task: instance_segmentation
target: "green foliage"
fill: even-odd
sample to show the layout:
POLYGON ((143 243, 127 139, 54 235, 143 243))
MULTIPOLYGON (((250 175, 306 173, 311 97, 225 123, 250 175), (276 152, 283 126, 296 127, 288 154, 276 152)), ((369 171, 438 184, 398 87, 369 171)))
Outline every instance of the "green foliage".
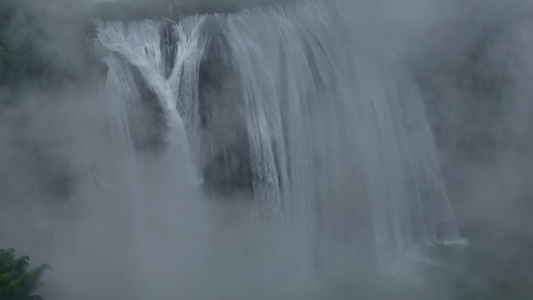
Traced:
POLYGON ((29 256, 22 256, 18 258, 15 256, 14 249, 7 249, 9 250, 0 249, 0 299, 5 300, 37 300, 43 298, 35 293, 41 284, 41 277, 44 271, 50 267, 44 264, 32 270, 28 270, 29 260, 29 256))

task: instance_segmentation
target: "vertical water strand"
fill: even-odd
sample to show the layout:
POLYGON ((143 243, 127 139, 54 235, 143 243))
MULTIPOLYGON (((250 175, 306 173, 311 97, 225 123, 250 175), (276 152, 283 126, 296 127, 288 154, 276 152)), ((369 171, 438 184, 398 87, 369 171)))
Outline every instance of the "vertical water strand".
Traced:
MULTIPOLYGON (((428 186, 423 175, 425 171, 417 171, 416 164, 425 163, 425 158, 418 152, 416 148, 412 149, 410 144, 418 144, 422 142, 420 139, 421 135, 415 133, 423 128, 420 122, 424 115, 424 111, 418 111, 415 115, 411 112, 416 109, 416 101, 422 101, 416 98, 416 87, 411 85, 407 85, 405 81, 400 84, 392 78, 401 78, 397 69, 392 62, 388 61, 388 65, 391 66, 388 74, 382 74, 381 77, 384 83, 388 84, 388 89, 386 90, 390 114, 391 118, 395 124, 395 133, 398 137, 398 143, 404 167, 404 180, 406 200, 403 210, 403 216, 406 235, 405 237, 407 246, 414 243, 425 243, 437 238, 432 232, 431 225, 424 216, 423 200, 435 202, 434 197, 443 197, 438 189, 431 196, 424 192, 425 186, 428 186), (403 110, 407 107, 411 107, 409 113, 403 110), (422 174, 422 176, 417 176, 417 174, 422 174)), ((382 60, 387 61, 387 58, 383 57, 382 60)))
POLYGON ((172 101, 169 96, 169 90, 165 78, 165 70, 164 61, 160 49, 160 30, 159 23, 154 21, 131 22, 130 23, 116 22, 103 23, 99 26, 98 35, 100 43, 113 53, 122 57, 131 65, 138 70, 147 88, 153 91, 156 95, 162 108, 165 112, 164 116, 171 127, 177 122, 169 111, 172 101))
POLYGON ((254 14, 256 24, 250 24, 250 12, 246 11, 240 14, 229 17, 227 27, 227 35, 233 54, 234 63, 240 74, 242 81, 245 112, 251 154, 253 187, 259 201, 264 202, 267 209, 272 214, 281 216, 283 207, 278 168, 274 152, 276 147, 273 142, 272 135, 277 136, 276 140, 280 141, 283 134, 279 125, 280 119, 269 115, 269 110, 276 106, 269 104, 278 102, 276 91, 275 76, 279 75, 269 70, 270 63, 264 55, 265 51, 253 38, 254 35, 261 34, 263 39, 274 42, 266 47, 270 48, 276 44, 269 31, 255 32, 248 35, 246 31, 254 27, 264 25, 265 18, 261 18, 260 11, 254 14), (277 124, 273 129, 272 124, 277 124))
POLYGON ((251 11, 244 11, 238 14, 228 16, 226 23, 226 36, 232 52, 232 61, 240 76, 243 96, 244 115, 250 150, 252 182, 255 198, 263 213, 259 218, 266 218, 266 226, 274 245, 267 245, 270 251, 263 256, 278 267, 285 278, 293 278, 300 269, 294 246, 295 236, 290 234, 290 228, 287 224, 290 218, 286 213, 290 200, 290 184, 288 174, 288 165, 282 116, 282 111, 280 106, 279 79, 279 50, 280 43, 271 22, 276 20, 270 20, 267 13, 261 9, 255 9, 251 11))
POLYGON ((278 29, 281 34, 283 60, 282 64, 287 66, 280 71, 287 74, 285 97, 284 101, 286 126, 285 131, 288 142, 288 153, 292 195, 291 201, 297 201, 290 207, 303 236, 301 241, 314 256, 321 255, 317 250, 338 241, 335 235, 343 229, 338 224, 344 222, 338 215, 338 190, 333 185, 337 184, 331 169, 333 160, 341 158, 340 153, 335 153, 339 148, 335 146, 339 141, 335 117, 322 117, 334 113, 336 91, 332 86, 336 84, 332 65, 334 61, 343 60, 341 56, 335 57, 337 51, 327 51, 331 41, 320 33, 328 30, 335 36, 335 26, 331 27, 333 16, 327 8, 319 4, 302 2, 296 7, 288 7, 278 9, 284 16, 289 24, 281 24, 278 29), (328 139, 323 139, 322 132, 328 139), (325 124, 322 120, 328 120, 325 124))
POLYGON ((125 180, 129 185, 124 189, 128 194, 124 196, 132 203, 131 208, 133 209, 134 219, 133 223, 138 227, 138 232, 143 232, 145 224, 144 212, 144 204, 142 200, 144 192, 140 183, 138 162, 135 155, 133 143, 131 139, 131 125, 129 121, 128 114, 133 106, 139 105, 140 97, 139 93, 129 66, 118 57, 114 55, 110 55, 105 61, 109 68, 109 73, 105 87, 106 94, 111 101, 107 101, 106 104, 112 116, 110 127, 113 142, 120 153, 127 153, 121 159, 127 160, 124 165, 127 169, 122 175, 130 178, 125 180))
MULTIPOLYGON (((109 69, 108 76, 106 82, 106 92, 113 101, 108 101, 107 104, 110 108, 111 113, 116 115, 118 117, 120 132, 112 131, 114 141, 118 141, 125 140, 127 151, 131 151, 133 147, 133 144, 131 140, 130 127, 128 117, 128 102, 135 102, 140 101, 140 95, 139 95, 131 72, 118 57, 111 55, 104 60, 109 69)), ((117 120, 115 117, 113 120, 117 120)))
POLYGON ((379 56, 379 51, 375 50, 375 41, 361 33, 359 41, 364 40, 359 54, 358 65, 355 69, 358 80, 372 83, 360 86, 363 99, 375 99, 371 102, 361 101, 363 111, 375 111, 361 116, 366 120, 362 126, 368 142, 363 149, 365 153, 368 176, 368 185, 370 189, 374 215, 373 219, 378 257, 381 265, 385 267, 413 246, 443 240, 443 236, 435 232, 434 227, 440 227, 445 231, 455 232, 447 237, 458 241, 459 236, 451 210, 442 178, 434 180, 436 174, 441 175, 436 159, 436 151, 430 129, 417 88, 405 68, 383 56, 379 56), (393 135, 383 140, 376 128, 392 125, 392 130, 387 131, 393 135), (380 188, 383 184, 383 177, 387 180, 387 189, 380 188), (387 144, 397 149, 391 153, 387 144), (382 154, 376 155, 376 149, 382 149, 382 154), (440 221, 443 217, 447 219, 448 223, 440 221), (388 125, 379 119, 383 120, 389 120, 388 125), (389 164, 392 168, 386 168, 384 164, 389 164), (428 159, 429 152, 434 160, 428 159))
POLYGON ((310 235, 302 230, 307 225, 302 216, 309 217, 309 213, 303 214, 297 209, 308 200, 301 196, 311 189, 301 186, 301 178, 297 178, 302 170, 301 160, 308 162, 307 157, 295 156, 306 140, 302 125, 303 122, 299 91, 302 87, 289 72, 296 68, 295 72, 301 70, 302 58, 287 52, 289 47, 298 44, 297 40, 283 32, 291 26, 290 21, 287 16, 273 9, 265 10, 258 9, 231 16, 228 20, 228 39, 234 52, 234 59, 243 79, 243 85, 251 144, 252 162, 254 169, 254 189, 260 201, 265 201, 271 212, 271 217, 278 222, 279 232, 284 245, 287 249, 282 249, 281 258, 292 260, 284 263, 293 273, 295 268, 302 273, 309 273, 301 269, 310 262, 309 255, 304 253, 310 248, 306 241, 310 235))
POLYGON ((127 161, 124 165, 125 171, 119 175, 123 181, 127 177, 132 177, 130 185, 118 190, 127 191, 125 208, 132 207, 135 211, 135 224, 139 227, 129 230, 136 235, 137 248, 133 252, 144 253, 146 245, 152 244, 147 240, 150 236, 146 227, 146 215, 147 207, 146 198, 142 191, 144 186, 140 179, 139 166, 139 158, 132 144, 132 133, 131 114, 137 109, 142 109, 142 97, 139 89, 150 88, 150 82, 145 83, 145 86, 140 86, 139 77, 137 81, 133 72, 135 67, 142 76, 156 77, 159 73, 161 66, 157 49, 155 49, 154 43, 148 43, 153 36, 155 24, 151 23, 147 26, 143 24, 129 24, 133 26, 119 22, 114 23, 98 23, 98 30, 99 40, 110 52, 106 60, 109 70, 106 88, 109 92, 109 98, 107 105, 118 108, 119 115, 111 120, 121 120, 123 128, 122 138, 119 133, 119 138, 127 140, 127 150, 118 152, 125 155, 117 159, 126 159, 127 161), (155 65, 156 70, 152 70, 155 65))
MULTIPOLYGON (((347 178, 346 170, 352 169, 352 157, 347 156, 345 142, 351 127, 345 123, 348 119, 342 115, 349 112, 342 101, 343 82, 347 77, 342 73, 342 69, 348 58, 343 52, 338 34, 339 29, 336 23, 337 16, 329 5, 322 2, 315 3, 302 3, 297 17, 290 17, 297 21, 298 34, 307 50, 307 65, 311 78, 306 81, 322 84, 308 88, 319 94, 307 96, 308 106, 313 106, 312 101, 315 97, 318 107, 317 115, 308 120, 306 127, 310 128, 314 123, 325 137, 325 145, 321 145, 320 138, 313 130, 307 138, 312 141, 314 156, 319 158, 318 164, 323 165, 318 169, 316 158, 314 163, 313 184, 322 187, 321 197, 316 196, 312 203, 315 207, 320 209, 321 218, 325 218, 321 223, 321 228, 317 228, 317 232, 321 231, 321 238, 317 240, 317 244, 327 245, 327 253, 318 253, 318 255, 337 255, 339 250, 347 248, 356 230, 353 220, 356 216, 350 216, 345 212, 350 211, 351 201, 346 201, 344 193, 345 188, 343 185, 347 178), (315 75, 311 71, 311 67, 315 68, 315 75)), ((318 212, 315 212, 315 218, 318 218, 318 212)))
POLYGON ((379 264, 385 267, 404 252, 408 246, 412 245, 408 240, 409 231, 405 226, 408 221, 404 212, 409 209, 404 183, 407 174, 403 169, 403 161, 398 143, 398 139, 394 130, 396 125, 391 118, 389 102, 395 100, 387 98, 387 89, 390 88, 384 80, 374 55, 367 50, 363 50, 362 55, 358 58, 359 66, 359 74, 358 79, 364 81, 357 85, 361 88, 361 109, 365 112, 361 116, 364 120, 362 127, 366 143, 360 148, 364 150, 367 178, 367 185, 369 189, 372 207, 373 219, 373 225, 375 233, 375 249, 379 264), (371 61, 372 65, 366 62, 371 61))
POLYGON ((177 48, 171 73, 168 80, 173 94, 173 102, 169 108, 175 113, 179 114, 183 118, 187 139, 190 146, 190 150, 195 162, 196 166, 200 166, 200 140, 201 136, 200 129, 199 94, 199 75, 200 63, 206 47, 208 39, 208 32, 206 32, 206 23, 210 17, 204 16, 193 15, 182 20, 173 26, 173 30, 175 37, 174 42, 177 48))
MULTIPOLYGON (((192 161, 182 158, 191 156, 183 120, 177 109, 178 99, 178 89, 181 84, 181 77, 176 77, 174 70, 167 79, 166 61, 161 50, 161 23, 149 20, 139 22, 124 23, 120 22, 110 22, 100 25, 98 33, 99 41, 109 50, 120 55, 139 72, 146 87, 154 93, 165 118, 166 128, 165 140, 169 146, 164 159, 174 160, 179 156, 183 168, 191 173, 191 180, 194 180, 192 161)), ((176 64, 178 70, 190 60, 190 53, 194 53, 196 44, 192 43, 187 39, 180 37, 181 44, 177 54, 179 59, 176 64)), ((188 97, 194 97, 194 94, 184 94, 181 101, 194 104, 194 100, 182 99, 188 97)), ((184 84, 186 91, 194 89, 194 84, 187 80, 184 84)), ((183 36, 188 37, 189 32, 185 31, 183 36)), ((184 29, 195 29, 194 25, 184 29)), ((186 73, 185 80, 190 79, 186 73)), ((198 22, 192 22, 193 25, 198 22)))
POLYGON ((296 24, 300 16, 278 6, 276 11, 268 11, 273 14, 277 14, 276 18, 269 17, 272 23, 271 27, 276 35, 278 48, 278 61, 275 71, 280 74, 276 80, 279 105, 282 112, 281 116, 283 127, 283 136, 286 148, 287 171, 290 185, 288 193, 289 198, 285 206, 288 219, 289 231, 293 231, 293 241, 297 246, 293 247, 298 253, 296 257, 298 260, 297 265, 301 268, 299 276, 310 276, 314 273, 313 266, 313 251, 316 235, 315 228, 316 224, 315 193, 313 193, 315 175, 312 170, 311 139, 307 126, 309 122, 308 97, 312 91, 309 85, 312 79, 309 75, 309 68, 307 54, 303 49, 304 44, 296 24))
POLYGON ((428 123, 422 103, 420 94, 417 86, 409 76, 402 76, 405 72, 400 69, 395 70, 398 77, 403 79, 401 83, 397 85, 397 94, 401 96, 410 90, 410 97, 402 97, 404 102, 412 101, 409 104, 401 103, 403 107, 410 107, 412 113, 410 114, 404 110, 401 112, 404 117, 403 127, 406 134, 418 131, 414 138, 417 139, 416 143, 421 143, 424 141, 431 146, 424 148, 417 148, 409 147, 408 151, 411 153, 409 162, 411 167, 418 172, 426 175, 416 179, 420 186, 430 186, 428 190, 419 189, 420 198, 418 202, 421 206, 425 197, 433 200, 429 203, 433 208, 430 213, 425 216, 421 216, 421 222, 430 233, 430 236, 426 238, 425 242, 464 243, 460 238, 459 232, 440 170, 432 131, 429 127, 419 125, 428 123))

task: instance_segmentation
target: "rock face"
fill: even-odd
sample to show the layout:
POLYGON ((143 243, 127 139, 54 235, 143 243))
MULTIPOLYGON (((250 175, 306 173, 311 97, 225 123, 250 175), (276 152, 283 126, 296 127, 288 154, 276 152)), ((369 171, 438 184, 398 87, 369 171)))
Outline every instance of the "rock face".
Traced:
POLYGON ((229 62, 229 47, 224 37, 215 36, 208 47, 200 65, 199 92, 199 104, 201 128, 201 157, 204 181, 219 192, 232 192, 238 190, 251 188, 252 183, 250 150, 246 125, 241 83, 240 76, 237 71, 229 62))
POLYGON ((172 1, 160 0, 158 1, 145 1, 132 4, 105 2, 100 3, 94 6, 92 14, 92 18, 99 18, 106 21, 127 21, 148 19, 161 18, 178 19, 188 15, 210 13, 233 13, 248 8, 256 6, 267 6, 282 2, 286 2, 288 0, 198 0, 172 1))
POLYGON ((167 3, 158 1, 156 2, 150 2, 134 4, 103 2, 94 6, 93 8, 92 17, 101 19, 105 21, 131 21, 138 20, 159 18, 163 17, 172 19, 182 14, 189 15, 201 11, 175 3, 167 3))

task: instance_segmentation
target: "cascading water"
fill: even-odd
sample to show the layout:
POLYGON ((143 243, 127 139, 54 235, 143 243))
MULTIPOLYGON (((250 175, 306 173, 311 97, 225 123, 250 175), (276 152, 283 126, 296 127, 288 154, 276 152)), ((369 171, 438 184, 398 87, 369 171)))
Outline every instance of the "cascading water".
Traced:
MULTIPOLYGON (((192 179, 202 176, 206 187, 225 186, 230 190, 250 188, 265 218, 272 220, 287 232, 285 239, 303 273, 315 267, 316 259, 333 255, 338 249, 371 254, 380 266, 387 266, 414 245, 460 240, 459 235, 440 173, 432 136, 416 86, 400 65, 390 61, 373 46, 370 39, 350 29, 352 17, 342 10, 348 1, 318 1, 297 2, 266 8, 259 8, 228 15, 194 15, 176 21, 98 22, 98 40, 109 52, 106 62, 109 68, 108 89, 121 92, 117 105, 123 108, 124 131, 134 149, 139 130, 128 111, 133 107, 154 107, 164 121, 157 131, 166 150, 155 153, 184 163, 180 172, 192 179)), ((137 143, 154 144, 149 137, 137 143)))

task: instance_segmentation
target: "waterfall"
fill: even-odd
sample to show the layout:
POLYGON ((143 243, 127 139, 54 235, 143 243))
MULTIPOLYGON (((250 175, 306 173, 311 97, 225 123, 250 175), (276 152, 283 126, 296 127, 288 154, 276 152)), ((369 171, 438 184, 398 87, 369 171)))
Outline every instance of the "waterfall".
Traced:
POLYGON ((339 248, 371 253, 378 265, 387 266, 413 246, 440 242, 459 241, 459 235, 439 168, 432 134, 417 87, 405 67, 382 52, 360 28, 352 31, 351 16, 345 9, 349 1, 316 1, 294 2, 228 14, 193 15, 174 21, 98 22, 98 41, 108 52, 106 62, 109 68, 108 88, 119 91, 122 96, 113 98, 123 108, 124 132, 131 140, 131 147, 139 151, 159 142, 164 156, 171 160, 188 161, 181 171, 193 178, 201 177, 204 185, 231 189, 251 189, 264 217, 274 220, 292 234, 288 237, 303 264, 314 264, 314 257, 332 255, 339 248), (132 107, 154 110, 154 123, 161 124, 154 132, 136 125, 133 118, 127 115, 132 107))

